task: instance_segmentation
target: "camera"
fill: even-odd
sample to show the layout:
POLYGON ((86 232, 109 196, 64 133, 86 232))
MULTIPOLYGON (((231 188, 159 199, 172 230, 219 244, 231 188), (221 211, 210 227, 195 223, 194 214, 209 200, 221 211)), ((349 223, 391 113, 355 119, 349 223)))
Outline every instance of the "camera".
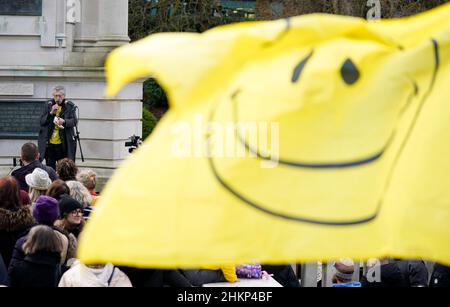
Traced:
POLYGON ((134 136, 132 136, 128 138, 130 141, 125 142, 125 147, 129 147, 128 149, 129 153, 131 153, 136 149, 142 144, 142 140, 140 136, 132 135, 134 136))

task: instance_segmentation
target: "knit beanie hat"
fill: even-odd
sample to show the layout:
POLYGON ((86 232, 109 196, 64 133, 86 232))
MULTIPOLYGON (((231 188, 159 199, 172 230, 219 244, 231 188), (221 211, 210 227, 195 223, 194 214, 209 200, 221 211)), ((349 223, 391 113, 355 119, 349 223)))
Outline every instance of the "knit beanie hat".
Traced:
POLYGON ((73 211, 77 209, 81 209, 82 211, 82 207, 81 203, 67 195, 63 195, 60 200, 59 203, 60 216, 63 217, 73 211))
POLYGON ((52 226, 54 222, 58 219, 59 215, 59 208, 57 200, 49 196, 40 196, 32 206, 33 210, 32 214, 36 221, 41 224, 52 226))

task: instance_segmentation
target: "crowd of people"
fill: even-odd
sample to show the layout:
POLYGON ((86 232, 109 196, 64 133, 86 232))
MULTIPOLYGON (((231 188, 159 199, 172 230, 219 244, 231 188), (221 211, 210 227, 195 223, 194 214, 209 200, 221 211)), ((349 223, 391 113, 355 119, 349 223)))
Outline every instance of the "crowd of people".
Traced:
MULTIPOLYGON (((41 163, 38 147, 32 143, 25 143, 20 150, 21 167, 13 171, 10 176, 0 178, 0 286, 21 287, 74 287, 81 286, 104 287, 138 287, 149 286, 160 287, 165 286, 184 287, 201 286, 206 283, 221 282, 236 282, 239 271, 235 266, 213 267, 183 270, 140 269, 109 264, 85 265, 76 260, 78 240, 85 224, 89 222, 90 213, 95 209, 95 204, 100 196, 96 190, 96 173, 89 169, 78 170, 73 160, 66 158, 58 160, 55 165, 56 169, 41 163)), ((383 260, 380 264, 380 279, 374 282, 368 280, 364 275, 361 281, 352 281, 354 270, 354 263, 348 258, 335 263, 336 274, 333 278, 334 285, 338 287, 373 287, 450 286, 450 268, 437 264, 432 276, 428 279, 428 272, 423 261, 383 260)), ((300 287, 299 280, 290 265, 263 265, 258 267, 259 273, 264 272, 270 275, 284 287, 300 287)))
MULTIPOLYGON (((0 284, 13 287, 42 286, 59 286, 62 277, 73 269, 76 260, 77 240, 98 196, 95 190, 96 180, 96 174, 91 170, 78 170, 73 160, 66 158, 56 161, 56 170, 41 163, 38 147, 33 143, 27 143, 22 146, 20 154, 21 167, 13 171, 10 176, 0 178, 0 284)), ((122 274, 117 272, 117 278, 122 274)))
MULTIPOLYGON (((391 258, 378 259, 372 258, 366 264, 366 272, 361 272, 359 280, 355 280, 354 276, 355 270, 355 264, 353 260, 349 259, 342 259, 334 263, 335 273, 333 276, 333 287, 355 287, 378 288, 396 288, 419 287, 450 287, 450 268, 435 263, 431 276, 430 276, 425 262, 421 260, 389 259, 391 258)), ((356 268, 362 269, 362 267, 357 265, 356 268)))
POLYGON ((223 267, 182 270, 170 270, 140 269, 128 267, 119 267, 112 264, 85 265, 76 260, 78 240, 99 196, 96 190, 96 173, 89 169, 79 170, 73 160, 66 158, 58 160, 55 164, 56 170, 42 163, 38 147, 33 143, 27 143, 22 146, 20 154, 21 167, 13 171, 10 176, 0 178, 0 285, 15 287, 62 287, 85 286, 110 287, 119 286, 168 286, 185 287, 198 286, 212 282, 235 282, 237 278, 234 267, 223 267))

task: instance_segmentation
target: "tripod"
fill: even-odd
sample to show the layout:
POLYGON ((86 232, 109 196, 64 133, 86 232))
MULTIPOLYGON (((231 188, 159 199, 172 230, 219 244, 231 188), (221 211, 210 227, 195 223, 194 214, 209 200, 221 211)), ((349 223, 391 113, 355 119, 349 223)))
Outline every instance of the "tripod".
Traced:
POLYGON ((78 106, 74 106, 76 107, 74 108, 78 110, 77 115, 77 120, 75 125, 75 129, 76 133, 75 137, 78 143, 80 151, 81 158, 82 162, 84 162, 84 158, 82 149, 81 145, 80 136, 79 136, 80 134, 78 128, 79 113, 79 109, 78 106))

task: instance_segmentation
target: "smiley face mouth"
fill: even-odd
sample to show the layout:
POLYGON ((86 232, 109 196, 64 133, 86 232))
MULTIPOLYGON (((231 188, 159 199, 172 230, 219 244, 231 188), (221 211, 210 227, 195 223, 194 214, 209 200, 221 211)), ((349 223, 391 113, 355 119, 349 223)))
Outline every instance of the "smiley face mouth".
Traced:
MULTIPOLYGON (((339 221, 313 218, 296 215, 291 215, 272 209, 267 205, 262 204, 255 201, 238 191, 228 182, 224 178, 219 171, 212 155, 211 144, 207 143, 208 159, 211 171, 216 179, 223 188, 238 199, 241 202, 259 211, 275 217, 291 221, 303 223, 327 226, 350 226, 368 223, 376 219, 378 216, 382 206, 384 196, 391 182, 392 176, 402 152, 410 137, 425 103, 433 89, 439 68, 440 61, 439 46, 437 41, 433 39, 432 43, 434 51, 434 67, 430 85, 427 91, 420 102, 404 139, 401 143, 400 147, 396 154, 384 184, 384 188, 382 194, 379 198, 375 212, 365 217, 339 221)), ((262 153, 257 149, 249 145, 238 129, 236 129, 236 136, 240 145, 245 147, 248 151, 255 155, 257 159, 266 160, 271 160, 285 166, 294 168, 304 168, 317 170, 354 168, 373 163, 381 159, 383 155, 389 148, 395 136, 395 129, 391 134, 384 146, 373 154, 365 157, 338 162, 328 162, 312 163, 305 161, 294 161, 283 159, 275 159, 268 154, 262 153)), ((233 106, 233 118, 236 124, 239 120, 237 109, 238 102, 237 99, 241 90, 236 90, 230 98, 233 106)), ((400 112, 400 117, 404 111, 409 106, 418 93, 418 87, 415 81, 411 80, 413 89, 404 108, 400 112)), ((212 109, 210 115, 210 123, 215 118, 215 109, 212 109)))
MULTIPOLYGON (((389 147, 395 135, 395 129, 391 134, 384 146, 373 154, 366 157, 351 159, 347 161, 335 162, 329 162, 325 161, 321 162, 295 161, 286 159, 279 157, 273 157, 271 154, 262 152, 258 149, 248 144, 241 132, 238 125, 236 125, 236 136, 241 146, 243 146, 253 155, 262 160, 271 161, 275 163, 291 167, 313 169, 335 169, 355 167, 375 162, 382 157, 389 147)), ((232 95, 233 115, 233 119, 235 124, 239 122, 238 107, 237 95, 232 95)), ((407 103, 405 107, 410 105, 415 95, 409 95, 407 103)), ((413 83, 417 86, 415 82, 413 83)))

